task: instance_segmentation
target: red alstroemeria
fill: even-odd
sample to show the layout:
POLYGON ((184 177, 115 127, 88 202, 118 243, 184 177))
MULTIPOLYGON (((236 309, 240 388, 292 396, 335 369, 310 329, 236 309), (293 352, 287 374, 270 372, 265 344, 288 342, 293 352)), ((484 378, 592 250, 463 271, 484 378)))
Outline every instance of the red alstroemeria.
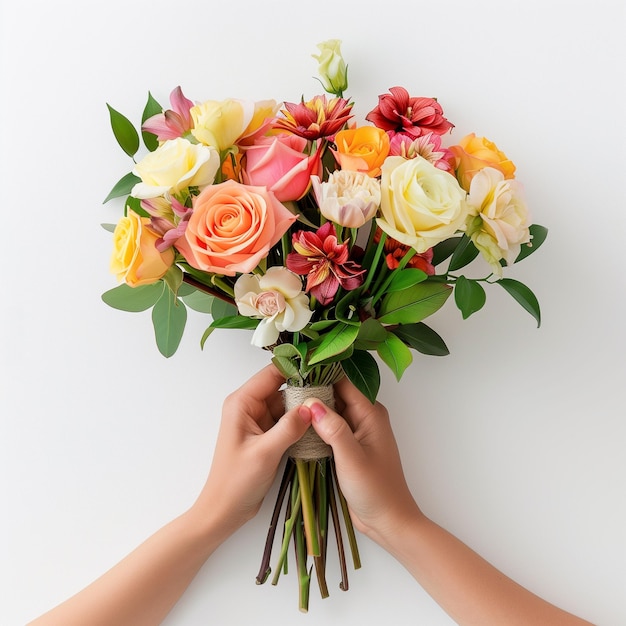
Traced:
POLYGON ((159 141, 164 141, 170 139, 174 139, 182 136, 193 127, 193 121, 190 112, 190 110, 195 104, 184 96, 179 85, 170 93, 170 101, 172 108, 149 118, 142 124, 142 130, 156 135, 159 141))
POLYGON ((392 140, 396 134, 403 134, 415 139, 430 132, 441 136, 455 126, 444 117, 441 105, 434 98, 418 97, 410 97, 406 89, 402 87, 392 87, 389 94, 379 95, 379 105, 366 115, 366 119, 387 132, 392 140))
POLYGON ((331 136, 340 131, 352 116, 351 111, 353 104, 344 98, 335 98, 328 100, 325 95, 320 95, 307 102, 303 100, 299 103, 284 103, 284 109, 280 112, 285 116, 274 119, 273 128, 286 131, 312 141, 318 139, 331 136))
MULTIPOLYGON (((383 246, 387 266, 391 270, 398 268, 400 262, 409 251, 410 247, 405 245, 390 237, 387 237, 383 246)), ((433 249, 431 248, 422 253, 416 254, 410 258, 405 267, 420 269, 428 275, 435 275, 435 268, 432 264, 433 256, 433 249)), ((379 227, 374 236, 374 243, 379 244, 382 231, 379 227)))
POLYGON ((349 258, 348 243, 339 243, 337 239, 334 224, 328 221, 315 232, 300 230, 293 234, 293 244, 294 252, 289 253, 286 262, 287 268, 299 275, 307 276, 306 292, 310 292, 321 304, 325 305, 331 302, 340 286, 346 290, 352 290, 360 286, 363 282, 365 270, 349 258))

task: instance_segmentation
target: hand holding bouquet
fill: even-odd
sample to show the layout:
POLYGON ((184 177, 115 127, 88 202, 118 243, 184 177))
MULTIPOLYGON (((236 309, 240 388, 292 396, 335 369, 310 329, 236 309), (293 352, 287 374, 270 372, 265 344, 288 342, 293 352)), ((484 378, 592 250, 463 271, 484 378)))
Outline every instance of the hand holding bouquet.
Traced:
MULTIPOLYGON (((297 103, 237 100, 191 102, 178 87, 171 92, 169 108, 164 108, 149 94, 141 122, 144 156, 138 159, 141 135, 127 118, 109 106, 112 128, 119 145, 133 160, 132 170, 120 179, 106 199, 125 197, 124 215, 112 229, 114 245, 110 268, 122 284, 102 295, 107 304, 126 311, 151 310, 157 347, 165 357, 174 354, 182 337, 189 308, 212 316, 200 345, 218 328, 252 330, 251 344, 268 350, 287 382, 287 402, 301 402, 305 393, 332 403, 332 385, 344 375, 373 403, 380 387, 379 361, 387 365, 399 381, 417 352, 438 357, 449 353, 444 340, 423 321, 438 311, 452 295, 464 319, 481 309, 487 300, 485 286, 501 286, 540 324, 540 306, 529 287, 504 275, 504 270, 538 249, 548 231, 532 222, 512 161, 490 140, 470 133, 455 144, 444 139, 454 128, 437 99, 411 96, 404 87, 391 87, 359 124, 353 111, 356 104, 346 97, 347 68, 335 39, 319 45, 319 71, 325 93, 297 103), (484 259, 482 275, 469 277, 467 269, 479 255, 484 259)), ((332 454, 314 441, 289 454, 257 582, 268 579, 272 547, 281 511, 285 510, 283 536, 272 582, 286 569, 288 544, 294 539, 300 587, 300 608, 307 611, 312 559, 322 597, 327 596, 326 557, 330 525, 334 527, 341 567, 341 588, 348 589, 343 538, 347 534, 355 568, 361 566, 351 521, 335 476, 332 454)))

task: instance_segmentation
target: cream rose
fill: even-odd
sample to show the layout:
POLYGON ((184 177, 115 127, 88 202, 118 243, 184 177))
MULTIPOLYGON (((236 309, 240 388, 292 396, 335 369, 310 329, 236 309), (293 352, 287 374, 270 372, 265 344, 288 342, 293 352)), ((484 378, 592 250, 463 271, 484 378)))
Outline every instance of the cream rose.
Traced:
POLYGON ((234 286, 235 300, 240 314, 249 317, 261 319, 253 335, 251 343, 259 347, 265 347, 274 344, 282 331, 296 332, 305 327, 312 315, 309 305, 309 299, 303 291, 300 277, 280 265, 268 269, 264 275, 246 274, 240 276, 234 286))
POLYGON ((154 198, 169 193, 175 194, 188 187, 193 186, 201 188, 212 183, 220 164, 219 156, 215 149, 210 147, 194 144, 183 138, 176 138, 165 142, 154 151, 149 153, 134 166, 133 173, 140 178, 142 182, 135 185, 130 194, 136 198, 145 199, 154 198))
POLYGON ((134 287, 153 283, 162 278, 174 261, 175 255, 173 248, 169 248, 162 253, 157 250, 156 243, 160 236, 149 228, 150 219, 139 216, 129 209, 127 216, 120 219, 114 231, 113 238, 113 250, 110 261, 110 271, 117 276, 120 282, 125 281, 129 286, 134 287))
POLYGON ((530 241, 530 233, 531 217, 523 196, 522 185, 515 179, 505 179, 505 175, 500 171, 490 167, 485 167, 474 175, 471 181, 468 202, 470 216, 467 233, 498 276, 502 275, 501 258, 511 265, 520 253, 521 245, 530 241))
POLYGON ((463 227, 467 216, 466 193, 462 190, 454 176, 438 168, 420 156, 408 160, 398 156, 391 156, 386 159, 382 167, 381 188, 381 216, 377 221, 379 227, 392 238, 422 253, 452 235, 463 227))
POLYGON ((327 182, 321 182, 318 176, 311 177, 314 193, 321 213, 325 218, 345 227, 358 228, 374 217, 380 204, 381 199, 380 182, 364 173, 342 170, 330 174, 327 182))

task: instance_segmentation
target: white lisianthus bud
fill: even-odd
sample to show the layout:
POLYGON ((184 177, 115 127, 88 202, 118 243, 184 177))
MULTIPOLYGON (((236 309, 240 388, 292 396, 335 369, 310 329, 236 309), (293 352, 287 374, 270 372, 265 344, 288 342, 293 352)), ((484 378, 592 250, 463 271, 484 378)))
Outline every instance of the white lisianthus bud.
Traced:
POLYGON ((347 67, 341 53, 340 49, 341 41, 336 39, 331 39, 316 45, 320 51, 320 55, 311 55, 318 61, 319 65, 318 69, 322 84, 326 92, 342 97, 343 92, 348 88, 347 71, 347 67))

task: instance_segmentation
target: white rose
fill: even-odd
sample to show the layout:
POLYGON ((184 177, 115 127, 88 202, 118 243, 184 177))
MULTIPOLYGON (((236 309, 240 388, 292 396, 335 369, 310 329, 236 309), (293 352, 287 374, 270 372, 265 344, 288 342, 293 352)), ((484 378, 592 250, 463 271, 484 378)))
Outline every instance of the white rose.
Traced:
POLYGON ((165 142, 154 151, 149 153, 134 166, 133 173, 140 178, 142 182, 135 185, 130 194, 136 198, 145 199, 154 198, 169 193, 175 194, 188 187, 193 186, 201 188, 211 184, 220 165, 219 155, 214 148, 198 144, 194 144, 183 138, 176 138, 165 142))
POLYGON ((487 166, 475 174, 471 181, 468 201, 470 216, 467 233, 498 276, 502 275, 501 258, 511 265, 520 253, 521 245, 530 241, 529 227, 531 223, 530 214, 524 199, 522 186, 517 180, 504 178, 503 172, 487 166))
POLYGON ((249 317, 257 318, 261 320, 253 335, 251 343, 258 347, 265 347, 274 344, 282 331, 296 332, 305 327, 312 315, 309 305, 309 298, 302 290, 301 278, 283 266, 275 266, 268 269, 264 275, 246 274, 239 277, 234 286, 235 300, 240 314, 249 317))
POLYGON ((467 214, 466 195, 454 176, 436 167, 421 156, 408 160, 400 156, 389 156, 385 161, 381 169, 381 209, 382 217, 377 220, 378 226, 392 238, 422 253, 451 236, 464 226, 467 214))
POLYGON ((375 216, 381 201, 380 182, 376 179, 359 172, 340 170, 330 174, 327 182, 320 182, 319 176, 311 176, 313 189, 321 214, 326 218, 344 227, 359 228, 375 216))

